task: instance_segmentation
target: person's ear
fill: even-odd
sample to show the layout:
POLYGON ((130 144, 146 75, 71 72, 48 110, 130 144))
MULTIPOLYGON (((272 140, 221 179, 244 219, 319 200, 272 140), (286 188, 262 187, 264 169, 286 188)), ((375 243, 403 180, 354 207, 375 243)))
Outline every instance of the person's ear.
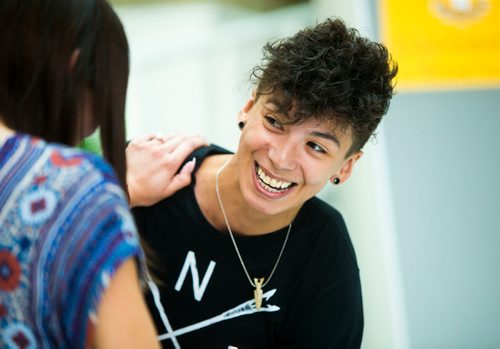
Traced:
POLYGON ((246 123, 248 114, 248 113, 254 105, 254 102, 255 90, 251 98, 247 100, 243 107, 242 108, 239 112, 237 117, 238 127, 239 127, 241 131, 246 123))
POLYGON ((330 178, 330 182, 335 185, 343 183, 347 181, 347 180, 350 176, 357 161, 362 157, 363 153, 362 151, 358 151, 348 157, 344 162, 341 167, 339 173, 334 175, 330 178))
POLYGON ((255 102, 255 90, 252 94, 252 98, 251 96, 246 102, 242 108, 242 112, 246 114, 247 113, 250 111, 253 106, 255 102))

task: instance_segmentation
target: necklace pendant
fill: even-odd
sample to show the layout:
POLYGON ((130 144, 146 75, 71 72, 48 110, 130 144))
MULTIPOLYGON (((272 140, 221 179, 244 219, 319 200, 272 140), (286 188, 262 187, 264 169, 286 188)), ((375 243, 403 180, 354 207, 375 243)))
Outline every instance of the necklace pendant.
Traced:
POLYGON ((264 278, 254 278, 255 288, 254 292, 254 296, 256 308, 258 310, 260 310, 262 303, 262 295, 263 297, 262 285, 264 281, 264 278))

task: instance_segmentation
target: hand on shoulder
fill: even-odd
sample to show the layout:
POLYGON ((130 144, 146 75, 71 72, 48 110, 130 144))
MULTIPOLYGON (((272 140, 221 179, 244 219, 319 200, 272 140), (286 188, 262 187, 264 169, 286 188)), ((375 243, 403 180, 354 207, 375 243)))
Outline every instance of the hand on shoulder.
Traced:
POLYGON ((126 149, 127 167, 127 183, 130 200, 130 206, 149 206, 173 194, 191 183, 191 174, 195 166, 195 159, 188 162, 178 171, 185 159, 196 149, 209 143, 199 136, 179 134, 171 136, 149 135, 132 140, 126 149))

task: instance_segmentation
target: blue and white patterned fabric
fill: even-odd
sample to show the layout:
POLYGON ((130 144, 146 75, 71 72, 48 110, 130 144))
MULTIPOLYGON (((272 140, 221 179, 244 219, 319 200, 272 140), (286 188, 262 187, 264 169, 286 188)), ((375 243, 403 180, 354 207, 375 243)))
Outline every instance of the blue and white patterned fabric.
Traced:
POLYGON ((134 256, 143 267, 143 253, 139 245, 135 225, 132 219, 123 193, 111 168, 101 158, 81 151, 50 143, 18 133, 0 146, 0 348, 88 348, 100 299, 105 289, 118 267, 126 260, 134 256))

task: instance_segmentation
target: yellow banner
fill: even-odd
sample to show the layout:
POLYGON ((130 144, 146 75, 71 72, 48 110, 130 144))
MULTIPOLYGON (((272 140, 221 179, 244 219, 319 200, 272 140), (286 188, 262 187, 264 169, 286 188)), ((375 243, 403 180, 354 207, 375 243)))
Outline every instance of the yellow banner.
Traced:
POLYGON ((465 88, 496 87, 500 86, 500 0, 379 0, 381 20, 381 31, 382 39, 399 65, 399 75, 397 79, 397 89, 402 90, 438 88, 465 88))

